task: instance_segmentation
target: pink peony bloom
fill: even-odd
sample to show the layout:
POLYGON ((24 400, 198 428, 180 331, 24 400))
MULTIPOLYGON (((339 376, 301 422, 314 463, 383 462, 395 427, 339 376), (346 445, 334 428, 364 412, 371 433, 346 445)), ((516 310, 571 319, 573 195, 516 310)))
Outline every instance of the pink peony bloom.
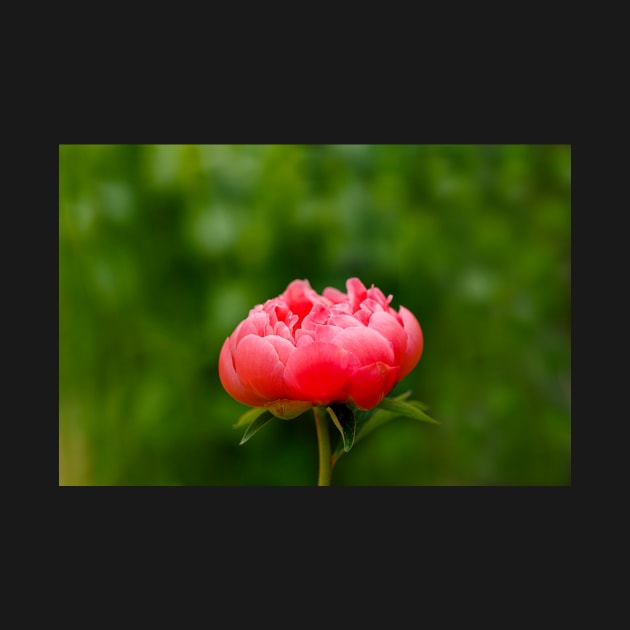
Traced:
POLYGON ((281 295, 251 309, 248 316, 224 342, 219 359, 219 377, 226 391, 239 402, 256 407, 267 406, 277 415, 291 417, 315 405, 328 405, 334 402, 348 403, 362 409, 370 409, 378 405, 394 386, 417 365, 423 350, 423 333, 415 316, 403 306, 397 311, 390 307, 392 296, 386 297, 377 287, 366 288, 358 278, 351 278, 346 282, 347 294, 333 288, 326 288, 320 296, 306 280, 294 280, 281 295))

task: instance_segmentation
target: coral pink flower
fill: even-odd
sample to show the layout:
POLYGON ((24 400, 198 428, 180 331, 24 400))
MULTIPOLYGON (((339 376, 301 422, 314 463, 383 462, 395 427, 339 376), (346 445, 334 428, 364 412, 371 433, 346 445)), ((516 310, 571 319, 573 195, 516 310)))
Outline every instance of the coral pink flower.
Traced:
POLYGON ((294 280, 281 295, 251 309, 248 316, 224 342, 219 359, 219 377, 226 391, 239 402, 252 406, 266 406, 278 415, 295 415, 314 405, 328 405, 334 402, 347 403, 362 409, 370 409, 376 406, 393 387, 417 365, 423 350, 423 333, 415 316, 403 306, 397 311, 390 306, 392 296, 386 297, 377 287, 366 288, 358 278, 350 278, 346 283, 347 293, 327 287, 321 295, 311 288, 308 280, 294 280))

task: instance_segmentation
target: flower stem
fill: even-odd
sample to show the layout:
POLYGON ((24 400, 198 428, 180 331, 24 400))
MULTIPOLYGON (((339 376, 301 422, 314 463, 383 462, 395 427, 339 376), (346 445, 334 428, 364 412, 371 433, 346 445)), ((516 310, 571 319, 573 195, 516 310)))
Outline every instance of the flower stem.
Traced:
POLYGON ((313 410, 317 432, 319 453, 319 467, 318 486, 331 486, 331 476, 332 468, 328 419, 326 412, 323 408, 315 406, 313 410))

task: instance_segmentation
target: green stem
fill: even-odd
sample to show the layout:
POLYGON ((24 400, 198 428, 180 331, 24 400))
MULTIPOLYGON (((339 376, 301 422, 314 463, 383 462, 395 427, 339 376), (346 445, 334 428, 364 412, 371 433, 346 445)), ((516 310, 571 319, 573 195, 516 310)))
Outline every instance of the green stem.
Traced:
POLYGON ((319 453, 319 467, 318 486, 330 486, 332 469, 329 431, 327 414, 323 408, 315 406, 313 410, 317 432, 319 453))

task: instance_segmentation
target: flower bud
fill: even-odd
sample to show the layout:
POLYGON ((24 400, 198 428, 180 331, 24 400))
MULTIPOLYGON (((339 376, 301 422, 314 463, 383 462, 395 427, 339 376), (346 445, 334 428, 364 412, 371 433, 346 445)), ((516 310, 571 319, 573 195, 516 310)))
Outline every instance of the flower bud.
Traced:
POLYGON ((347 293, 328 287, 319 295, 306 280, 294 280, 281 295, 251 309, 248 316, 224 342, 219 359, 219 375, 222 385, 233 398, 246 405, 268 407, 275 416, 290 417, 309 406, 345 403, 363 409, 370 409, 378 405, 394 386, 416 366, 423 352, 423 335, 419 322, 409 310, 401 306, 398 312, 389 305, 393 296, 386 297, 377 287, 366 288, 358 278, 349 278, 346 284, 347 293))

